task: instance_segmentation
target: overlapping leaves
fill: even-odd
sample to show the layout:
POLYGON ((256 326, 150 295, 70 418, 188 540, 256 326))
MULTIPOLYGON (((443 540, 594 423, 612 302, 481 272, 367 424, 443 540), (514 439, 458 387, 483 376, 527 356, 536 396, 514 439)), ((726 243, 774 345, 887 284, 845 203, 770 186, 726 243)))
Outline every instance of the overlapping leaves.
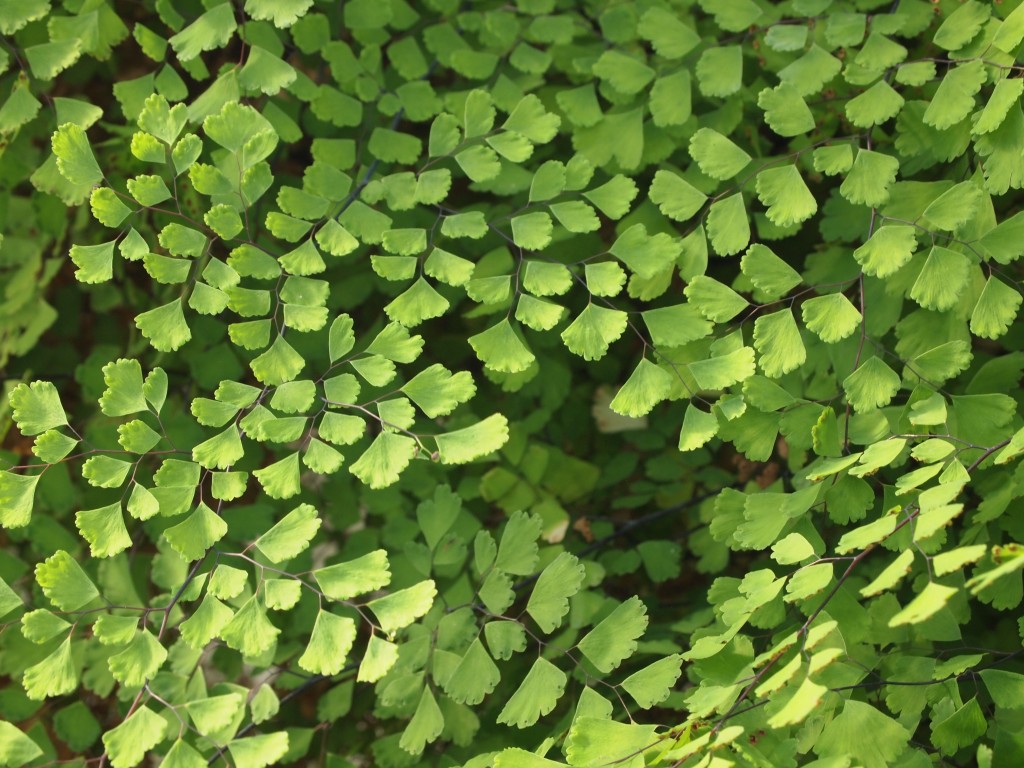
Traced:
MULTIPOLYGON (((344 733, 383 766, 442 758, 507 766, 804 762, 910 765, 932 751, 966 765, 1010 760, 1020 682, 1011 650, 956 653, 943 644, 982 645, 974 616, 1019 643, 1008 615, 1021 601, 1017 480, 1002 468, 1024 453, 1017 429, 1020 220, 1024 120, 1013 58, 1024 37, 1022 10, 978 2, 873 4, 698 2, 685 7, 609 4, 570 9, 531 0, 509 6, 252 0, 184 10, 163 2, 123 21, 109 2, 0 4, 5 46, 0 73, 23 69, 0 111, 0 134, 31 155, 53 138, 30 184, 84 211, 68 240, 74 276, 100 307, 125 309, 134 335, 84 362, 73 387, 34 374, 10 386, 10 416, 26 440, 22 458, 0 474, 0 525, 33 541, 34 578, 4 566, 0 607, 18 623, 11 668, 32 701, 87 690, 135 702, 105 734, 88 711, 61 709, 51 730, 73 751, 104 750, 115 768, 158 755, 172 767, 228 755, 242 767, 300 760, 314 733, 275 725, 291 675, 326 684, 317 717, 331 723, 350 713, 354 683, 373 687, 373 731, 344 733), (45 93, 48 80, 111 55, 130 35, 155 71, 115 84, 113 111, 45 93), (720 490, 671 540, 618 540, 610 519, 640 526, 645 503, 670 508, 700 487, 720 490), (645 634, 655 593, 640 579, 613 581, 639 571, 683 595, 679 616, 645 634), (649 708, 679 713, 677 727, 647 726, 649 708), (433 463, 452 476, 457 492, 437 491, 433 463), (61 503, 55 478, 74 478, 75 500, 61 503), (577 452, 592 448, 602 456, 597 478, 577 452)), ((51 737, 0 723, 2 764, 34 761, 51 737)), ((4 250, 26 264, 0 310, 5 326, 38 268, 17 230, 4 250)))

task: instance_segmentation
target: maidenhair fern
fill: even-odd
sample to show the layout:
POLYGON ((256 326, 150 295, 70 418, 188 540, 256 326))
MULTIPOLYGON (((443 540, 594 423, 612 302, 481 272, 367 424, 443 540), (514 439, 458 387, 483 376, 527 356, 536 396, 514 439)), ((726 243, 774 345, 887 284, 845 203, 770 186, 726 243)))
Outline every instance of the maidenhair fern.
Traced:
POLYGON ((591 0, 347 0, 0 0, 0 356, 8 402, 0 411, 0 766, 382 765, 512 768, 1019 765, 1022 569, 1021 295, 1024 5, 1017 0, 591 0))

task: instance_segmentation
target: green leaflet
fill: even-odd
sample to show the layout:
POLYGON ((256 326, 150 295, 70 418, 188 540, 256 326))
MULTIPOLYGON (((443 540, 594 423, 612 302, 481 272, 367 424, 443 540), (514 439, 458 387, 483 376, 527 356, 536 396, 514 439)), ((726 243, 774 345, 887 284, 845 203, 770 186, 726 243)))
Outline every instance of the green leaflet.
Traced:
POLYGON ((70 635, 44 659, 26 669, 22 681, 28 699, 36 700, 69 694, 78 687, 78 675, 71 654, 71 640, 70 635))
POLYGON ((880 358, 873 355, 843 381, 843 388, 851 405, 859 412, 883 407, 889 403, 900 387, 900 377, 880 358))
POLYGON ((507 318, 490 328, 469 338, 469 342, 479 358, 486 366, 500 372, 511 373, 518 373, 527 369, 535 360, 534 355, 516 333, 507 318))
POLYGON ((369 602, 368 606, 377 618, 381 629, 390 635, 408 625, 425 614, 430 608, 436 595, 436 588, 433 580, 426 580, 415 585, 369 602))
POLYGON ((747 211, 742 192, 716 201, 710 207, 707 222, 708 234, 715 251, 721 256, 729 256, 740 252, 748 245, 751 235, 747 211))
POLYGON ((759 290, 772 297, 784 295, 801 282, 800 274, 780 258, 769 248, 761 244, 756 244, 749 247, 741 260, 741 270, 759 290))
POLYGON ((290 498, 298 493, 300 489, 300 480, 299 457, 298 453, 292 453, 284 458, 252 473, 258 481, 266 494, 272 498, 279 499, 290 498))
POLYGON ((495 569, 490 572, 479 587, 478 594, 485 607, 494 614, 499 615, 508 609, 516 599, 511 578, 500 570, 495 569))
POLYGON ((495 768, 554 768, 565 764, 541 757, 531 752, 518 748, 506 748, 495 756, 494 761, 495 768))
POLYGON ((154 348, 161 351, 175 351, 192 338, 191 331, 185 319, 180 298, 167 304, 136 316, 135 323, 142 335, 146 337, 154 348))
POLYGON ((234 612, 219 600, 211 596, 207 596, 196 610, 184 621, 179 625, 179 629, 185 642, 194 649, 201 650, 215 637, 219 635, 221 631, 233 617, 234 612))
POLYGON ((938 230, 955 231, 971 219, 981 202, 983 193, 979 187, 969 181, 956 185, 945 191, 929 204, 922 214, 927 221, 938 230))
POLYGON ((551 712, 564 691, 567 679, 564 673, 545 659, 538 658, 516 691, 507 702, 498 717, 497 722, 522 729, 533 725, 542 716, 551 712))
POLYGON ((449 302, 426 281, 420 278, 406 291, 385 307, 385 311, 391 319, 401 322, 409 327, 413 327, 429 319, 442 316, 449 308, 449 302))
POLYGON ((853 125, 862 128, 869 128, 886 122, 898 114, 904 103, 904 98, 884 80, 880 80, 871 87, 847 103, 846 110, 847 117, 853 125))
POLYGON ((609 408, 617 413, 634 418, 645 415, 651 411, 657 404, 670 396, 673 382, 670 374, 662 368, 643 358, 609 404, 609 408))
POLYGON ((743 49, 738 45, 724 45, 705 50, 698 61, 696 70, 699 89, 703 95, 711 97, 727 97, 735 93, 742 87, 743 69, 743 49))
MULTIPOLYGON (((106 187, 95 188, 90 196, 90 208, 96 220, 108 227, 115 228, 119 226, 132 211, 127 207, 111 189, 106 187)), ((90 251, 90 247, 78 249, 85 252, 78 260, 86 260, 90 251)), ((87 265, 79 264, 81 270, 88 275, 87 265)), ((98 280, 90 280, 90 282, 98 282, 98 280)))
POLYGON ((847 144, 818 147, 813 151, 813 162, 815 170, 830 176, 841 174, 850 170, 853 162, 853 153, 851 147, 847 144))
POLYGON ((13 589, 4 581, 0 579, 0 617, 5 617, 13 611, 23 605, 23 601, 13 589))
POLYGON ((799 135, 813 130, 815 124, 813 116, 799 92, 793 85, 784 82, 775 88, 763 90, 758 97, 758 105, 765 113, 766 123, 779 135, 789 137, 799 135))
POLYGON ((397 431, 407 429, 415 424, 415 412, 407 398, 400 397, 381 401, 377 405, 377 410, 381 420, 382 427, 388 431, 397 431))
POLYGON ((620 337, 626 329, 627 319, 624 312, 604 308, 593 304, 588 304, 581 314, 561 333, 562 339, 568 349, 587 360, 598 360, 606 354, 611 343, 620 337))
POLYGON ((500 672, 481 642, 477 638, 470 646, 452 673, 445 682, 445 693, 454 700, 462 704, 475 705, 480 703, 486 695, 492 692, 500 679, 500 672))
POLYGON ((515 317, 526 326, 537 331, 545 331, 550 330, 560 323, 566 312, 565 308, 559 305, 537 299, 527 295, 521 295, 517 303, 515 317))
POLYGON ((278 698, 271 687, 267 685, 262 685, 259 689, 254 697, 250 700, 250 710, 252 714, 253 722, 258 723, 264 722, 268 720, 278 713, 280 709, 280 702, 278 698))
POLYGON ((1007 117, 1011 108, 1016 104, 1024 88, 1013 80, 1005 79, 997 83, 985 107, 973 122, 972 133, 981 134, 989 133, 999 128, 1007 117))
POLYGON ((925 586, 924 590, 892 617, 889 622, 890 626, 896 626, 919 623, 930 617, 943 608, 950 598, 956 593, 958 589, 935 583, 925 586))
POLYGON ((61 40, 30 46, 25 49, 25 57, 35 75, 41 79, 48 80, 53 78, 72 65, 79 59, 81 52, 81 42, 73 37, 61 40))
POLYGON ((310 541, 320 527, 320 520, 315 508, 307 504, 300 504, 255 541, 254 545, 273 562, 281 562, 291 559, 307 548, 310 541))
POLYGON ((806 351, 792 312, 788 309, 757 318, 754 327, 754 345, 760 354, 759 364, 767 377, 776 378, 796 368, 806 360, 806 351))
POLYGON ((585 636, 578 644, 579 650, 601 671, 607 673, 612 671, 635 652, 637 646, 636 641, 646 629, 648 621, 645 607, 639 598, 633 597, 618 606, 585 636))
POLYGON ((850 202, 874 207, 886 203, 889 198, 890 188, 898 173, 899 161, 894 157, 874 151, 858 149, 853 165, 840 186, 840 193, 850 202))
POLYGON ((853 754, 866 765, 881 765, 896 758, 902 751, 910 737, 908 731, 891 718, 860 702, 851 699, 844 703, 842 712, 823 733, 820 744, 814 751, 818 754, 824 756, 853 754), (871 739, 858 738, 855 734, 861 734, 871 732, 875 737, 871 739))
POLYGON ((161 436, 141 420, 137 418, 118 427, 118 443, 127 451, 138 454, 145 454, 160 442, 161 436))
POLYGON ((661 8, 650 8, 642 15, 637 29, 641 36, 650 41, 659 55, 669 59, 676 59, 684 56, 699 44, 700 37, 678 17, 661 8))
POLYGON ((935 44, 947 50, 955 50, 960 48, 971 40, 980 30, 991 14, 991 9, 980 2, 970 2, 957 9, 946 18, 936 31, 933 40, 935 44))
POLYGON ((433 549, 439 543, 455 521, 461 510, 461 499, 446 486, 440 486, 435 491, 433 498, 421 502, 417 508, 417 521, 422 529, 428 545, 433 549))
POLYGON ((397 323, 391 323, 386 326, 374 339, 366 349, 366 352, 378 354, 394 362, 411 363, 420 355, 423 347, 423 340, 421 336, 412 335, 401 325, 397 323))
POLYGON ((660 210, 667 216, 678 221, 686 221, 698 212, 705 204, 706 196, 679 176, 669 171, 659 170, 655 175, 649 190, 649 198, 659 206, 660 210))
POLYGON ((1003 24, 994 37, 993 44, 1002 51, 1009 51, 1014 49, 1020 42, 1024 34, 1024 13, 1013 12, 1006 17, 1003 24))
POLYGON ((374 634, 369 641, 366 653, 360 665, 357 680, 367 682, 376 682, 390 670, 397 660, 398 646, 374 634))
POLYGON ((1018 705, 1014 694, 1020 690, 1021 676, 1017 674, 995 669, 982 671, 981 676, 996 705, 1001 707, 1014 708, 1018 705))
POLYGON ((525 630, 518 622, 504 621, 496 621, 485 624, 484 631, 488 645, 495 658, 502 659, 511 658, 514 654, 525 650, 527 644, 525 630))
POLYGON ((288 64, 259 46, 253 45, 245 64, 238 74, 239 85, 246 91, 255 91, 270 95, 276 94, 280 90, 290 85, 296 78, 296 71, 288 64))
POLYGON ((627 94, 636 93, 655 77, 655 71, 641 62, 629 56, 616 51, 606 51, 594 64, 593 73, 598 77, 609 82, 611 86, 617 90, 627 94))
POLYGON ((472 426, 435 436, 440 461, 446 464, 459 464, 468 462, 496 451, 508 441, 508 421, 502 414, 495 414, 472 426))
POLYGON ((1010 288, 994 276, 990 276, 973 309, 970 319, 970 331, 981 338, 995 339, 1007 332, 1016 317, 1022 301, 1020 293, 1010 288))
POLYGON ((309 672, 316 674, 332 675, 341 672, 356 636, 356 624, 351 618, 341 617, 327 611, 320 611, 314 624, 306 650, 298 660, 299 666, 309 672))
POLYGON ((154 206, 171 197, 171 192, 159 176, 143 175, 129 180, 127 184, 129 192, 140 205, 148 207, 154 206))
POLYGON ((453 374, 440 364, 435 364, 425 369, 412 378, 402 387, 402 391, 430 418, 449 414, 461 403, 470 399, 476 391, 471 375, 464 371, 453 374))
POLYGON ((516 217, 512 219, 511 224, 513 240, 517 245, 528 250, 541 250, 550 243, 553 226, 550 216, 542 212, 537 212, 516 217))
POLYGON ((922 306, 929 309, 942 310, 950 309, 955 303, 961 292, 966 288, 969 266, 969 261, 964 255, 940 246, 935 246, 931 250, 910 291, 910 296, 922 306))
POLYGON ((862 319, 861 314, 843 294, 836 293, 807 300, 801 307, 802 316, 806 327, 827 343, 835 343, 853 334, 857 329, 862 319))
MULTIPOLYGON (((510 518, 503 532, 495 557, 494 564, 503 572, 519 575, 531 574, 536 567, 538 556, 538 547, 536 541, 542 530, 542 521, 537 517, 521 512, 516 512, 510 518)), ((478 563, 478 570, 483 571, 487 568, 478 563)))
POLYGON ((248 579, 248 574, 244 571, 224 565, 217 565, 208 583, 208 589, 209 593, 220 599, 231 599, 236 597, 243 591, 248 579))
POLYGON ((678 246, 671 238, 664 234, 649 236, 642 224, 627 228, 608 251, 615 256, 640 278, 651 279, 671 268, 680 251, 678 246))
POLYGON ((251 361, 250 366, 254 374, 262 383, 273 386, 283 384, 297 377, 306 362, 282 336, 278 335, 273 344, 264 352, 251 361))
POLYGON ((566 741, 567 756, 571 765, 593 765, 609 760, 627 760, 631 755, 638 756, 649 749, 654 739, 654 727, 647 725, 617 723, 602 717, 593 717, 582 715, 578 712, 566 741))
POLYGON ((853 255, 866 274, 882 278, 887 277, 895 273, 909 261, 917 246, 915 229, 910 225, 883 225, 876 230, 865 244, 856 249, 853 255))
POLYGON ((817 210, 817 204, 795 166, 787 166, 783 168, 774 168, 761 171, 756 177, 756 188, 759 200, 767 207, 766 215, 771 222, 781 227, 788 227, 802 222, 814 215, 817 210))
POLYGON ((135 359, 119 359, 104 366, 102 370, 104 383, 106 387, 99 401, 102 412, 109 416, 122 416, 143 411, 147 409, 141 365, 135 359))
MULTIPOLYGON (((410 463, 417 448, 415 441, 407 436, 388 431, 381 431, 367 450, 349 467, 349 471, 372 488, 382 488, 392 484, 398 480, 400 474, 410 463)), ((296 470, 294 491, 298 490, 297 484, 298 478, 296 470)))
POLYGON ((0 737, 3 745, 0 749, 0 760, 3 760, 5 765, 20 766, 30 762, 43 754, 42 750, 30 737, 15 726, 7 722, 0 722, 0 737))
POLYGON ((795 689, 786 704, 770 718, 770 724, 774 727, 783 727, 803 719, 821 704, 822 698, 827 691, 826 687, 817 683, 807 675, 795 689))
POLYGON ((106 455, 92 456, 82 465, 82 475, 90 485, 102 488, 116 488, 123 484, 131 468, 131 462, 113 458, 106 455))
POLYGON ((390 582, 391 577, 386 553, 382 550, 377 550, 354 560, 318 569, 312 574, 327 597, 336 600, 346 600, 361 594, 382 588, 390 582))
POLYGON ((76 513, 75 524, 82 536, 90 544, 90 553, 97 558, 109 557, 119 553, 131 546, 132 541, 125 524, 120 502, 92 510, 83 510, 76 513))
POLYGON ((622 687, 634 700, 642 708, 649 708, 661 702, 666 698, 681 673, 682 657, 677 655, 669 655, 633 673, 622 682, 622 687))
POLYGON ((267 651, 275 645, 280 630, 270 622, 263 607, 255 596, 248 599, 218 633, 228 646, 238 651, 244 656, 256 656, 267 651))
POLYGON ((283 2, 268 2, 268 0, 246 0, 245 10, 253 18, 259 20, 271 20, 275 26, 282 28, 290 27, 297 22, 312 4, 312 0, 287 0, 283 2))
POLYGON ((57 166, 61 174, 72 184, 85 185, 95 185, 103 179, 103 175, 95 159, 84 130, 80 126, 69 123, 60 127, 53 135, 52 148, 57 160, 57 166))
POLYGON ((35 567, 35 579, 48 599, 61 610, 68 611, 78 610, 99 596, 99 591, 74 559, 66 551, 60 550, 35 567))
POLYGON ((11 34, 17 31, 29 23, 45 16, 49 8, 49 3, 44 0, 31 0, 30 2, 20 3, 6 3, 4 8, 5 14, 1 28, 4 34, 11 34))
POLYGON ((233 424, 222 432, 195 446, 192 452, 192 457, 195 462, 208 469, 227 469, 234 465, 244 454, 238 428, 233 424))
POLYGON ((718 432, 718 421, 714 414, 704 412, 689 403, 684 416, 678 444, 679 450, 684 452, 695 450, 706 444, 718 432))
POLYGON ((589 264, 585 266, 586 281, 588 290, 594 295, 611 297, 619 294, 626 283, 626 274, 619 265, 613 262, 602 262, 594 264, 589 264))
POLYGON ((554 138, 560 123, 560 118, 556 115, 546 111, 540 98, 533 94, 528 94, 520 99, 515 105, 503 125, 506 130, 513 131, 522 135, 535 144, 546 144, 554 138))
POLYGON ((187 560, 197 560, 204 556, 208 548, 221 539, 228 530, 226 523, 212 510, 201 502, 187 519, 164 531, 164 536, 175 551, 187 560))
POLYGON ((49 463, 55 463, 66 457, 78 445, 78 441, 64 435, 56 429, 51 429, 39 435, 33 443, 32 452, 43 461, 49 463))
POLYGON ((571 272, 563 265, 531 260, 527 262, 523 274, 523 287, 535 295, 544 297, 564 294, 571 289, 573 283, 571 272))
POLYGON ((944 130, 959 122, 970 112, 974 105, 974 95, 978 92, 986 77, 983 64, 979 60, 953 68, 942 80, 923 116, 924 122, 940 130, 944 130))
POLYGON ((418 705, 408 725, 402 735, 399 745, 404 751, 413 754, 420 754, 427 744, 432 742, 440 736, 444 725, 444 716, 437 704, 433 694, 429 688, 424 688, 418 705))
POLYGON ((595 231, 600 227, 600 221, 596 214, 591 206, 580 201, 572 201, 550 204, 550 210, 561 225, 570 232, 577 233, 583 233, 595 231))
POLYGON ((132 768, 142 762, 147 752, 152 749, 163 740, 167 726, 165 720, 143 704, 138 710, 116 727, 103 735, 103 743, 111 763, 116 768, 132 768))
POLYGON ((723 180, 733 177, 748 164, 751 159, 749 155, 726 137, 711 129, 703 128, 696 132, 690 141, 689 152, 703 173, 716 179, 723 180))
POLYGON ((187 706, 188 713, 198 731, 204 735, 211 735, 228 726, 235 718, 244 702, 239 694, 235 693, 197 699, 190 702, 187 706))
POLYGON ((169 38, 169 42, 181 61, 187 61, 196 57, 199 53, 226 45, 236 29, 235 17, 229 10, 218 6, 203 14, 191 24, 177 34, 169 38))
POLYGON ((53 428, 66 425, 67 417, 61 404, 59 394, 55 386, 49 382, 37 381, 30 384, 22 383, 11 390, 8 397, 14 421, 22 433, 30 436, 39 434, 53 428))
POLYGON ((908 370, 906 377, 911 380, 915 377, 938 384, 946 381, 967 368, 971 361, 972 355, 969 345, 964 342, 956 341, 942 344, 912 358, 908 363, 908 370))
POLYGON ((616 175, 609 181, 598 187, 591 189, 584 193, 585 198, 607 216, 615 221, 621 218, 629 211, 632 202, 639 190, 633 181, 621 175, 616 175))
POLYGON ((108 665, 112 676, 125 687, 136 687, 145 684, 159 669, 166 659, 168 653, 153 634, 147 631, 143 631, 135 636, 124 649, 109 658, 108 665))
POLYGON ((699 388, 706 390, 719 390, 743 381, 754 374, 754 350, 748 347, 742 347, 734 351, 714 356, 706 360, 699 361, 689 364, 689 369, 699 388))
POLYGON ((537 581, 527 605, 527 611, 545 633, 551 633, 560 625, 562 618, 568 610, 568 599, 578 591, 583 579, 583 569, 576 557, 568 553, 563 552, 544 569, 537 581))

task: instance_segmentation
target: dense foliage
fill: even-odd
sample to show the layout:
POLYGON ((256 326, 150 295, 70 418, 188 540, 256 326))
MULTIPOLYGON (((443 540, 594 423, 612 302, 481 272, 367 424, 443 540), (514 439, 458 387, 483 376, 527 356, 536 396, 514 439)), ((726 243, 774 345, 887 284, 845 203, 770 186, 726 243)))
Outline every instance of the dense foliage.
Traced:
POLYGON ((1023 5, 1017 0, 474 0, 0 0, 0 358, 9 402, 0 413, 0 766, 76 764, 186 768, 291 764, 524 768, 1004 766, 1024 765, 1023 599, 1024 525, 1021 284, 1024 243, 1023 5))

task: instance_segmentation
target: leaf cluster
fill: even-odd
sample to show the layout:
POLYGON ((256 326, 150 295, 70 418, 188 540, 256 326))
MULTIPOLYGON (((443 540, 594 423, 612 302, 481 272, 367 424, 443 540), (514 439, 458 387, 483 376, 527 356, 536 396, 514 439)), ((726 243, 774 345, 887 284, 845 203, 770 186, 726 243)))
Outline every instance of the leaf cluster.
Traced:
POLYGON ((391 0, 150 0, 0 1, 0 356, 6 399, 0 410, 0 699, 0 766, 46 765, 62 760, 190 768, 222 760, 240 768, 307 763, 518 768, 573 766, 1013 765, 1020 761, 1024 576, 1021 302, 1024 3, 975 0, 690 0, 643 2, 391 0))

